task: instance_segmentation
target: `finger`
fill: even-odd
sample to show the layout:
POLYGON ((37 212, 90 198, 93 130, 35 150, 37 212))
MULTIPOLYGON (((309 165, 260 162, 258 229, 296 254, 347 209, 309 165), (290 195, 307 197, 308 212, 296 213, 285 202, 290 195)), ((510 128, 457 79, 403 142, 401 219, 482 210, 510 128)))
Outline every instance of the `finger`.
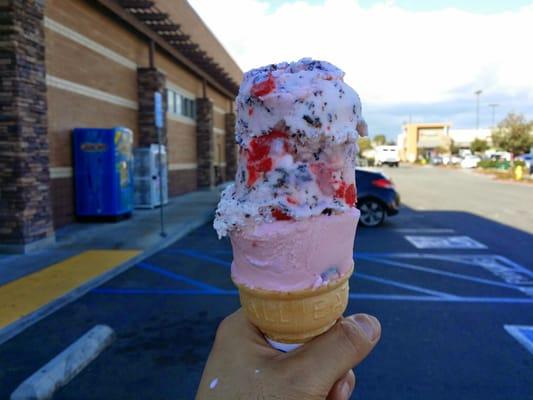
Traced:
POLYGON ((381 333, 381 327, 377 318, 364 314, 359 314, 342 319, 327 332, 287 355, 284 365, 295 374, 296 379, 303 384, 315 385, 319 382, 327 394, 332 386, 350 369, 359 364, 370 352, 379 340, 381 333))
POLYGON ((355 376, 353 370, 349 370, 341 379, 337 381, 330 391, 328 396, 326 400, 348 400, 352 393, 355 387, 355 376))
POLYGON ((274 356, 279 353, 268 344, 259 329, 249 322, 242 308, 241 308, 224 319, 220 324, 217 330, 214 346, 215 350, 222 346, 226 349, 231 348, 236 350, 251 346, 258 352, 257 356, 274 356))

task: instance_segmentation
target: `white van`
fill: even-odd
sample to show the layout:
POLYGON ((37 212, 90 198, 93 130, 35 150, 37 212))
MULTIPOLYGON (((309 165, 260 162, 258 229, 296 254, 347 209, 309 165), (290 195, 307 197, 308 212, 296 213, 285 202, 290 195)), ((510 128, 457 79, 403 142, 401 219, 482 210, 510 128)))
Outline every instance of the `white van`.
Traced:
POLYGON ((375 162, 378 167, 384 164, 391 166, 398 167, 400 159, 399 156, 398 146, 392 145, 384 145, 375 147, 375 162))

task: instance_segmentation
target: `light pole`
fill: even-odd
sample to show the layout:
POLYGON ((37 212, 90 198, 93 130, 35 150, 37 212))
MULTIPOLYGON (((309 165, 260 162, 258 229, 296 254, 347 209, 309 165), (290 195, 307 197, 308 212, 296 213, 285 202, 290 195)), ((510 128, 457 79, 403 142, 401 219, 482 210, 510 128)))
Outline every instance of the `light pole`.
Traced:
POLYGON ((482 92, 482 90, 478 90, 473 93, 476 95, 476 129, 479 130, 479 98, 482 92))
POLYGON ((494 104, 489 104, 489 108, 490 106, 492 109, 492 126, 494 129, 495 125, 495 110, 499 105, 500 104, 492 103, 494 104))

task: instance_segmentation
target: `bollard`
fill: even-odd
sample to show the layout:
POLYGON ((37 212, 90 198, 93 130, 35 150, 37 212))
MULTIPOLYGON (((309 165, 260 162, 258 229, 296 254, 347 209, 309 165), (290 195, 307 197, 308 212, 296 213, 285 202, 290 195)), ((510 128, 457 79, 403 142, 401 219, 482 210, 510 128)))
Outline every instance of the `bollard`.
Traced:
POLYGON ((515 179, 518 180, 522 180, 523 178, 523 167, 521 165, 517 165, 519 166, 516 166, 514 171, 515 173, 515 179))
POLYGON ((93 328, 35 373, 23 382, 12 394, 10 400, 40 400, 51 399, 57 390, 68 383, 72 379, 93 360, 107 347, 112 343, 115 337, 115 333, 110 327, 103 325, 98 325, 93 328))

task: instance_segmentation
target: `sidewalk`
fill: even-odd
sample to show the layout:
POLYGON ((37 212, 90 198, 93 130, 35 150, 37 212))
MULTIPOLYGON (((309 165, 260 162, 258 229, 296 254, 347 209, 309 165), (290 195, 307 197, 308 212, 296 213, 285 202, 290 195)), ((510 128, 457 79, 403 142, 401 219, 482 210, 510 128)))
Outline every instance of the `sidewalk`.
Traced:
POLYGON ((211 220, 220 195, 221 186, 216 189, 193 192, 171 199, 164 209, 164 217, 166 237, 160 236, 160 209, 144 210, 134 210, 133 215, 130 219, 114 223, 75 223, 56 231, 56 244, 51 248, 27 255, 0 255, 0 344, 17 334, 22 330, 129 268, 148 256, 170 244, 211 220))

